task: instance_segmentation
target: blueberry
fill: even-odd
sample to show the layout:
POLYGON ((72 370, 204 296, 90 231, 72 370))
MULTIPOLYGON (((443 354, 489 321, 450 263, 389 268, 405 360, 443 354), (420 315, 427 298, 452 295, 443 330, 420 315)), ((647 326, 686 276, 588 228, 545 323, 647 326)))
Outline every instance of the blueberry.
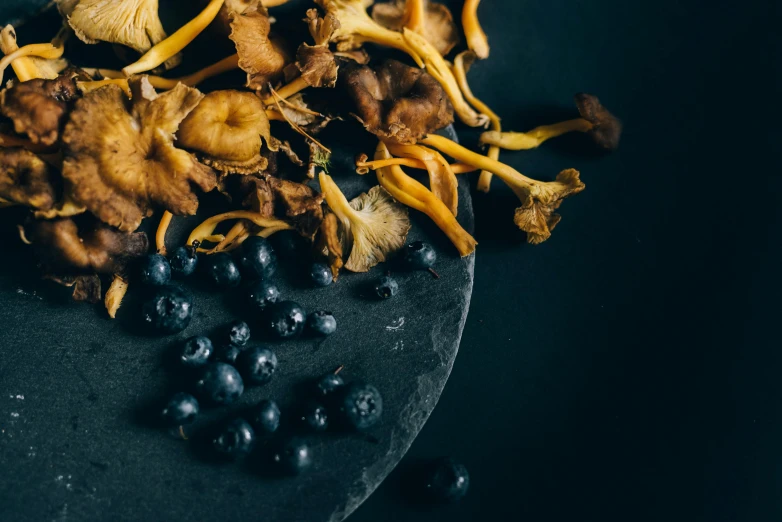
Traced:
POLYGON ((162 334, 173 334, 184 330, 189 324, 193 315, 193 301, 189 293, 178 287, 172 286, 163 286, 156 291, 153 296, 142 304, 142 319, 145 324, 150 326, 156 332, 162 334))
POLYGON ((278 428, 280 424, 280 410, 275 401, 266 399, 261 401, 255 408, 252 420, 256 429, 270 434, 275 432, 278 428))
POLYGON ((312 464, 312 459, 310 449, 306 442, 300 439, 293 438, 281 443, 275 450, 272 455, 273 462, 278 465, 281 471, 290 475, 297 475, 309 468, 312 464))
POLYGON ((277 287, 269 281, 263 280, 259 280, 250 284, 247 290, 248 303, 253 310, 262 311, 269 305, 278 302, 280 297, 280 293, 277 287))
POLYGON ((331 396, 345 385, 344 381, 341 376, 333 373, 328 373, 319 378, 316 384, 316 394, 321 397, 327 397, 331 396))
POLYGON ((196 336, 188 339, 182 346, 179 356, 179 362, 186 367, 193 368, 198 368, 206 365, 213 352, 213 346, 211 340, 204 336, 196 336))
POLYGON ((244 383, 238 371, 232 366, 228 364, 219 362, 208 365, 203 374, 196 384, 196 388, 202 398, 203 399, 214 404, 230 404, 239 398, 244 390, 244 383))
POLYGON ((260 347, 254 347, 240 353, 237 359, 237 365, 245 379, 249 384, 261 385, 270 381, 277 368, 278 363, 276 355, 271 350, 260 347))
POLYGON ((330 268, 325 264, 318 262, 314 262, 311 267, 310 274, 311 280, 315 287, 325 287, 330 285, 333 281, 333 277, 330 268))
POLYGON ((182 246, 174 250, 170 257, 170 264, 172 275, 185 277, 191 275, 196 269, 198 261, 198 257, 195 248, 182 246))
POLYGON ((166 426, 171 427, 181 426, 192 423, 196 418, 199 412, 199 405, 197 400, 190 394, 180 392, 173 395, 165 405, 161 412, 161 416, 162 420, 166 426))
POLYGON ((250 327, 245 321, 235 320, 227 327, 227 341, 231 344, 239 346, 245 346, 250 338, 250 327))
POLYGON ((252 450, 255 440, 255 434, 251 425, 243 419, 237 418, 226 425, 219 433, 213 441, 213 446, 216 452, 226 458, 233 459, 247 454, 252 450))
POLYGON ((405 250, 404 259, 406 265, 412 269, 425 270, 431 268, 435 263, 438 255, 430 244, 420 241, 416 241, 409 244, 405 250))
POLYGON ((380 419, 383 411, 383 403, 382 398, 379 392, 374 386, 360 382, 355 382, 346 386, 342 391, 339 404, 339 411, 347 427, 360 431, 366 430, 377 423, 380 419))
POLYGON ((242 243, 238 259, 239 264, 248 276, 264 279, 270 278, 276 270, 277 261, 275 252, 270 243, 264 238, 257 236, 251 236, 242 243))
POLYGON ((231 365, 235 365, 238 357, 241 352, 242 352, 242 348, 233 344, 228 343, 219 346, 215 353, 215 357, 218 361, 226 363, 231 365))
POLYGON ((432 499, 437 501, 446 502, 455 502, 464 497, 469 488, 469 474, 466 468, 460 463, 449 457, 444 457, 434 462, 427 476, 426 485, 426 489, 432 499))
POLYGON ((238 285, 241 280, 241 275, 238 268, 229 254, 224 252, 220 252, 212 255, 208 255, 203 261, 205 277, 213 287, 222 290, 232 288, 238 285))
POLYGON ((309 314, 308 316, 306 325, 308 330, 314 334, 324 336, 332 335, 336 330, 337 326, 336 320, 331 312, 325 311, 317 311, 309 314))
POLYGON ((140 276, 142 283, 152 286, 160 286, 165 285, 171 280, 171 267, 167 259, 162 254, 152 254, 147 256, 142 260, 140 268, 140 276))
POLYGON ((300 419, 303 427, 308 430, 315 432, 322 432, 326 430, 328 426, 328 417, 326 408, 322 405, 314 402, 310 402, 303 407, 300 414, 300 419))
POLYGON ((388 299, 394 296, 398 293, 399 288, 398 284, 395 279, 389 276, 384 276, 378 280, 375 286, 375 291, 378 296, 383 299, 388 299))
POLYGON ((292 301, 282 301, 267 307, 261 319, 266 331, 273 337, 280 339, 289 338, 297 335, 303 330, 305 319, 305 313, 303 309, 299 304, 292 301))
POLYGON ((281 257, 296 264, 306 257, 304 254, 310 245, 307 240, 295 231, 281 231, 271 237, 276 250, 281 257))

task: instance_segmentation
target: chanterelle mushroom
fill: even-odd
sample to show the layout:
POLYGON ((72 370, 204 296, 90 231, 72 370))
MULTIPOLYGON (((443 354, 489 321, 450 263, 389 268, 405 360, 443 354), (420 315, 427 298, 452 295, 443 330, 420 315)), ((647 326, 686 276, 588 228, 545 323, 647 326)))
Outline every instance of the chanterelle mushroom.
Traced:
MULTIPOLYGON (((89 45, 102 41, 124 45, 133 49, 142 54, 167 37, 158 15, 158 0, 57 0, 59 10, 78 38, 89 45)), ((177 55, 165 62, 166 68, 175 67, 181 60, 181 56, 177 55)))
POLYGON ((303 43, 298 47, 295 65, 304 81, 311 87, 334 87, 337 81, 338 65, 334 56, 328 47, 329 41, 333 33, 340 27, 340 23, 332 13, 327 13, 324 18, 319 18, 316 9, 308 9, 306 20, 308 24, 310 33, 315 41, 315 45, 303 43))
POLYGON ((354 102, 357 115, 368 131, 382 138, 401 143, 411 144, 421 137, 453 122, 453 109, 441 85, 433 78, 422 70, 407 66, 395 60, 388 60, 375 70, 365 66, 348 65, 344 67, 339 80, 354 102))
POLYGON ((258 0, 256 0, 241 13, 234 13, 232 18, 230 39, 234 42, 239 58, 239 67, 247 73, 247 87, 257 90, 264 90, 268 83, 281 77, 287 61, 285 53, 269 36, 271 25, 268 13, 258 0))
POLYGON ((47 164, 33 153, 21 148, 0 148, 0 198, 6 202, 29 206, 37 210, 47 210, 52 208, 57 197, 52 183, 53 177, 47 164))
POLYGON ((389 29, 401 32, 404 26, 422 35, 444 56, 448 54, 459 41, 458 30, 449 9, 441 3, 427 0, 394 0, 389 2, 374 4, 372 11, 372 18, 381 25, 389 29))
MULTIPOLYGON (((49 59, 32 56, 15 59, 12 63, 12 67, 20 83, 37 78, 42 79, 54 79, 68 66, 68 62, 63 58, 49 59)), ((13 26, 7 25, 0 33, 0 51, 6 55, 10 54, 18 50, 16 31, 13 26)))
POLYGON ((262 101, 252 93, 229 90, 221 90, 207 94, 198 105, 182 122, 177 133, 177 144, 181 147, 198 152, 202 161, 223 173, 232 173, 247 174, 265 170, 268 163, 266 158, 261 155, 261 148, 264 141, 270 149, 276 150, 276 145, 270 134, 270 126, 262 101))
POLYGON ((181 84, 167 92, 158 95, 145 77, 129 79, 133 99, 130 103, 119 87, 110 85, 88 93, 77 102, 63 133, 64 154, 63 177, 72 183, 73 197, 103 221, 124 231, 134 231, 156 205, 178 215, 194 214, 198 206, 193 184, 205 191, 215 189, 216 181, 213 171, 200 163, 189 153, 174 147, 174 135, 180 123, 204 97, 199 91, 181 84))

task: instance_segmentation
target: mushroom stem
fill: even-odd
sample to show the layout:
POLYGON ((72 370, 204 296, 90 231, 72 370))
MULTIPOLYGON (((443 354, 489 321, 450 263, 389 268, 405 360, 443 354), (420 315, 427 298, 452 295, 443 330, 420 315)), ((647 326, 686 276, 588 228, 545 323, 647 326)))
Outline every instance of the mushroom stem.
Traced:
MULTIPOLYGON (((193 230, 188 238, 186 244, 191 245, 196 240, 200 242, 215 239, 213 236, 214 231, 218 224, 226 220, 239 219, 246 219, 261 227, 267 228, 272 227, 289 226, 283 221, 276 219, 265 218, 259 213, 248 211, 232 211, 226 213, 220 214, 210 217, 193 230)), ((219 240, 222 241, 224 237, 219 240)))
POLYGON ((286 4, 289 0, 262 0, 262 5, 266 8, 275 7, 286 4))
POLYGON ((328 205, 342 222, 346 229, 350 229, 350 221, 347 216, 356 217, 356 211, 350 205, 347 199, 332 178, 321 171, 319 175, 319 180, 321 191, 328 205))
POLYGON ((425 0, 407 0, 405 3, 405 20, 404 27, 405 27, 422 35, 424 26, 426 10, 425 0))
POLYGON ((287 121, 283 115, 283 114, 274 109, 266 109, 265 113, 266 113, 268 119, 270 120, 281 121, 286 122, 287 121))
POLYGON ((255 235, 262 237, 267 238, 276 233, 280 231, 287 230, 291 230, 294 228, 290 225, 286 223, 278 226, 270 227, 264 229, 255 235))
POLYGON ((43 43, 39 44, 32 44, 24 46, 5 56, 0 61, 0 82, 2 82, 3 76, 6 68, 10 65, 17 59, 21 57, 34 56, 47 59, 56 59, 61 57, 64 51, 64 44, 56 46, 50 43, 43 43))
POLYGON ((458 206, 458 182, 446 159, 438 152, 419 145, 402 145, 391 143, 386 143, 388 150, 393 155, 417 159, 423 162, 429 175, 429 183, 431 192, 446 205, 453 214, 457 216, 458 206))
MULTIPOLYGON (((286 99, 307 88, 310 85, 300 76, 290 82, 279 88, 276 92, 277 96, 282 99, 286 99)), ((274 94, 270 94, 262 100, 265 105, 273 105, 275 102, 275 98, 274 94)))
MULTIPOLYGON (((477 244, 473 237, 463 229, 449 209, 424 186, 409 176, 396 164, 377 170, 377 177, 380 184, 400 203, 424 213, 431 218, 453 243, 462 257, 473 253, 477 244)), ((390 159, 390 154, 385 144, 380 142, 376 150, 375 156, 376 160, 390 159)))
MULTIPOLYGON (((13 70, 20 82, 27 81, 31 79, 36 78, 37 68, 31 59, 23 57, 15 60, 11 63, 13 70)), ((0 33, 0 48, 2 48, 3 54, 9 54, 19 49, 16 40, 15 32, 13 26, 7 25, 0 33)))
POLYGON ((479 59, 486 59, 489 55, 489 47, 486 35, 481 26, 478 19, 477 11, 480 0, 465 0, 462 13, 462 24, 469 49, 473 51, 479 59))
POLYGON ((481 143, 488 144, 510 150, 526 150, 536 148, 549 139, 571 132, 579 132, 586 133, 593 129, 593 124, 585 119, 581 118, 577 118, 550 125, 540 126, 525 133, 519 132, 510 132, 488 131, 483 133, 480 138, 481 143))
POLYGON ((76 84, 79 89, 84 93, 90 92, 94 90, 98 89, 107 85, 116 85, 121 88, 127 97, 131 99, 131 91, 127 79, 121 78, 112 78, 110 79, 91 81, 77 81, 76 84))
POLYGON ((16 136, 4 134, 0 133, 0 148, 17 147, 21 147, 37 154, 56 151, 56 147, 52 147, 34 143, 28 139, 23 138, 16 136))
POLYGON ((165 244, 165 237, 173 217, 171 212, 166 210, 163 214, 156 232, 156 246, 157 252, 163 255, 167 255, 167 250, 165 244))
POLYGON ((201 32, 207 28, 217 15, 223 5, 224 0, 212 0, 201 13, 170 36, 149 49, 138 61, 123 68, 122 71, 127 77, 153 69, 178 53, 194 40, 201 32))
MULTIPOLYGON (((420 160, 412 158, 405 158, 393 157, 388 159, 368 161, 367 155, 361 155, 356 161, 357 173, 361 175, 365 174, 370 170, 375 170, 393 165, 405 166, 422 170, 426 170, 426 164, 420 160)), ((462 163, 454 163, 449 165, 450 169, 456 174, 470 173, 479 169, 473 166, 462 163)))
POLYGON ((223 251, 227 247, 237 240, 239 237, 247 232, 247 226, 245 220, 240 220, 233 226, 225 236, 223 240, 218 243, 212 250, 214 252, 218 252, 223 251))
POLYGON ((108 314, 110 318, 114 319, 118 310, 120 307, 128 288, 128 282, 119 275, 115 273, 111 284, 105 295, 104 302, 108 314))

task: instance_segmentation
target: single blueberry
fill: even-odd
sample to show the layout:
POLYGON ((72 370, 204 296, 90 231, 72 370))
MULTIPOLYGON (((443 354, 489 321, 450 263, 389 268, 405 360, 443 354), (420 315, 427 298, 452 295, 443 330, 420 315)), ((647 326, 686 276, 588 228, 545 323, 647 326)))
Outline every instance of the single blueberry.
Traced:
POLYGON ((328 417, 326 408, 321 404, 313 402, 309 402, 301 409, 300 416, 300 420, 304 429, 314 432, 322 432, 326 430, 328 426, 328 417))
POLYGON ((405 250, 404 259, 406 265, 411 269, 424 270, 431 268, 435 264, 437 257, 436 251, 434 249, 430 244, 420 241, 415 241, 410 243, 405 250))
POLYGON ((193 274, 197 266, 198 260, 198 256, 195 248, 191 247, 181 246, 174 250, 170 256, 170 265, 173 275, 178 276, 185 277, 193 274))
POLYGON ((333 276, 331 270, 325 263, 316 262, 311 265, 310 273, 311 281, 315 287, 325 287, 330 285, 333 281, 333 276))
POLYGON ((309 241, 297 232, 292 230, 281 231, 273 235, 271 239, 274 245, 275 250, 279 253, 280 257, 292 263, 298 263, 307 257, 304 254, 311 245, 309 241))
POLYGON ((337 323, 332 313, 327 311, 316 311, 308 314, 306 326, 309 331, 316 335, 327 336, 332 334, 336 331, 337 323))
POLYGON ((259 280, 250 284, 247 290, 248 303, 253 310, 260 311, 264 310, 269 305, 278 302, 280 297, 280 293, 277 287, 269 281, 265 280, 259 280))
POLYGON ((323 397, 328 397, 333 396, 335 392, 341 389, 345 384, 343 378, 339 375, 332 372, 321 376, 316 383, 316 395, 323 397))
POLYGON ((375 291, 378 296, 383 299, 388 299, 394 296, 398 293, 399 287, 397 281, 393 278, 389 276, 382 276, 377 282, 375 286, 375 291))
POLYGON ((227 341, 231 344, 239 346, 245 346, 249 340, 251 335, 249 326, 245 321, 235 320, 227 326, 227 341))
POLYGON ((275 252, 270 243, 264 238, 257 236, 251 236, 242 243, 238 256, 238 261, 240 266, 247 276, 265 279, 272 277, 276 270, 277 261, 275 252))
POLYGON ((343 420, 348 427, 358 431, 363 431, 373 426, 380 420, 383 410, 383 403, 382 398, 379 392, 374 386, 361 382, 354 382, 342 388, 339 406, 339 412, 343 420))
POLYGON ((229 254, 224 252, 207 255, 203 261, 205 278, 215 288, 223 290, 235 287, 241 282, 241 275, 238 268, 229 254))
POLYGON ((192 395, 181 392, 172 396, 166 403, 161 412, 161 418, 164 424, 168 427, 174 427, 181 426, 192 423, 198 415, 199 411, 199 405, 197 400, 192 395))
POLYGON ((284 474, 297 475, 309 468, 312 464, 312 458, 310 448, 306 442, 297 438, 293 438, 282 442, 275 449, 272 454, 272 460, 284 474))
POLYGON ((255 427, 258 431, 262 431, 270 434, 276 432, 280 424, 280 410, 275 401, 267 399, 262 401, 254 408, 252 420, 255 427))
POLYGON ((196 388, 202 399, 214 404, 230 404, 239 398, 244 390, 244 383, 238 371, 232 366, 228 364, 219 362, 208 365, 201 377, 196 383, 196 388))
POLYGON ((237 359, 237 366, 247 383, 259 385, 269 382, 272 378, 277 368, 278 362, 275 353, 268 349, 260 347, 254 347, 240 353, 237 359))
POLYGON ((254 445, 255 439, 255 434, 251 425, 243 419, 237 418, 228 423, 219 433, 213 441, 213 446, 216 452, 222 456, 229 459, 234 459, 240 456, 250 453, 254 445))
POLYGON ((282 301, 268 306, 261 316, 261 321, 264 328, 273 338, 280 339, 289 338, 300 334, 304 326, 306 314, 303 309, 299 304, 292 301, 282 301))
POLYGON ((215 353, 215 357, 218 361, 233 365, 235 365, 238 357, 241 352, 242 352, 242 348, 231 343, 227 343, 218 346, 215 353))
POLYGON ((173 334, 184 330, 189 324, 193 315, 193 303, 191 295, 179 287, 173 286, 162 286, 152 296, 142 304, 142 319, 145 324, 151 327, 154 332, 162 334, 173 334))
POLYGON ((171 267, 168 260, 162 254, 152 254, 147 256, 142 260, 140 270, 140 276, 142 283, 152 286, 160 286, 165 285, 171 280, 171 267))
POLYGON ((428 474, 425 487, 431 499, 442 502, 455 502, 464 497, 469 488, 470 481, 467 469, 460 463, 449 457, 444 457, 434 462, 428 474))
POLYGON ((179 362, 186 367, 191 368, 198 368, 206 365, 213 352, 213 346, 211 340, 204 336, 196 336, 190 338, 183 343, 179 356, 179 362))

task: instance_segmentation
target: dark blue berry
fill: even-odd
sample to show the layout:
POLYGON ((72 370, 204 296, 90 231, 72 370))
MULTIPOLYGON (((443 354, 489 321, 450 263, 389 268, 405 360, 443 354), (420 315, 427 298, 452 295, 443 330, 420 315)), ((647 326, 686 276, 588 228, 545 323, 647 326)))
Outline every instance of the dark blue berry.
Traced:
POLYGON ((398 284, 395 279, 389 276, 384 276, 378 280, 375 286, 375 291, 378 296, 383 299, 388 299, 394 296, 398 293, 399 288, 398 284))
POLYGON ((310 402, 303 407, 300 414, 300 419, 303 427, 307 430, 314 432, 322 432, 326 430, 328 426, 328 417, 326 408, 322 405, 314 402, 310 402))
POLYGON ((374 425, 380 420, 383 410, 383 403, 382 398, 379 392, 374 386, 360 382, 353 382, 342 389, 339 405, 339 411, 342 419, 349 428, 360 431, 366 430, 374 425))
POLYGON ((244 384, 242 378, 237 370, 232 366, 228 364, 219 362, 208 365, 201 377, 196 384, 196 388, 202 399, 213 404, 230 404, 239 398, 244 390, 244 384))
POLYGON ((272 460, 280 469, 283 473, 291 475, 297 475, 309 468, 312 464, 312 458, 310 449, 306 442, 300 439, 293 438, 279 444, 272 454, 272 460))
POLYGON ((216 351, 215 357, 218 361, 226 363, 231 365, 235 365, 238 357, 242 350, 243 349, 233 344, 228 343, 219 346, 216 351))
POLYGON ((321 397, 327 397, 331 396, 345 385, 344 381, 341 376, 333 373, 328 373, 319 378, 316 384, 316 394, 321 397))
POLYGON ((179 362, 186 367, 191 368, 198 368, 206 365, 213 352, 213 346, 211 340, 204 336, 196 336, 188 339, 182 346, 179 356, 179 362))
POLYGON ((419 270, 425 270, 431 268, 435 263, 438 255, 430 244, 420 241, 416 241, 409 244, 405 250, 404 261, 409 268, 419 270))
POLYGON ((229 289, 237 286, 241 280, 241 275, 238 268, 229 254, 224 252, 220 252, 212 255, 207 255, 203 261, 204 269, 204 273, 207 280, 213 287, 222 290, 229 289))
POLYGON ((273 338, 280 339, 289 338, 300 334, 304 326, 306 316, 304 310, 299 304, 292 301, 284 301, 273 304, 267 307, 261 318, 262 323, 265 329, 273 338))
POLYGON ((170 264, 171 270, 174 276, 186 277, 194 273, 198 263, 198 256, 195 248, 182 246, 174 250, 170 256, 170 264))
POLYGON ((276 270, 277 261, 275 252, 270 243, 264 238, 257 236, 251 236, 242 243, 238 258, 239 264, 247 276, 265 279, 272 277, 276 270))
POLYGON ((327 336, 332 334, 336 331, 337 325, 336 320, 331 312, 325 311, 318 311, 308 314, 306 326, 309 331, 316 335, 327 336))
POLYGON ((330 285, 333 281, 333 277, 330 268, 325 264, 318 262, 316 262, 311 265, 310 275, 312 282, 315 287, 325 287, 330 285))
POLYGON ((302 237, 299 233, 292 231, 282 231, 272 236, 272 242, 274 243, 275 249, 279 254, 281 258, 285 259, 290 262, 297 263, 306 258, 305 253, 310 245, 306 238, 302 237))
POLYGON ((180 392, 173 395, 163 408, 161 412, 161 417, 164 424, 168 427, 174 427, 181 426, 192 423, 196 418, 199 412, 199 405, 197 400, 190 394, 180 392))
POLYGON ((142 283, 153 286, 160 286, 165 285, 171 280, 171 267, 168 260, 162 254, 152 254, 147 256, 142 260, 140 270, 140 276, 142 283))
POLYGON ((249 384, 261 385, 270 381, 277 368, 278 363, 276 355, 271 350, 260 347, 254 347, 240 353, 237 359, 237 366, 244 377, 244 380, 249 384))
POLYGON ((278 428, 280 424, 280 410, 275 401, 266 399, 262 401, 255 407, 252 420, 255 427, 258 431, 262 431, 270 434, 275 432, 278 428))
POLYGON ((219 433, 213 441, 213 446, 216 452, 225 458, 232 459, 248 454, 252 450, 255 440, 255 434, 251 425, 243 419, 237 418, 227 424, 219 433))
POLYGON ((250 338, 250 326, 244 321, 237 320, 228 325, 227 331, 227 341, 231 344, 239 346, 245 346, 250 338))
POLYGON ((179 287, 173 286, 165 286, 159 288, 149 299, 142 304, 142 319, 145 324, 151 327, 154 332, 162 334, 173 334, 184 330, 189 324, 193 315, 193 303, 191 295, 179 287))
POLYGON ((248 304, 249 304, 251 308, 257 311, 262 311, 269 305, 278 302, 280 297, 280 293, 277 287, 269 281, 263 280, 259 280, 250 284, 247 291, 248 304))
POLYGON ((455 502, 464 497, 469 488, 469 474, 466 468, 460 463, 449 457, 445 457, 434 462, 428 474, 426 482, 426 489, 432 499, 441 502, 455 502))

